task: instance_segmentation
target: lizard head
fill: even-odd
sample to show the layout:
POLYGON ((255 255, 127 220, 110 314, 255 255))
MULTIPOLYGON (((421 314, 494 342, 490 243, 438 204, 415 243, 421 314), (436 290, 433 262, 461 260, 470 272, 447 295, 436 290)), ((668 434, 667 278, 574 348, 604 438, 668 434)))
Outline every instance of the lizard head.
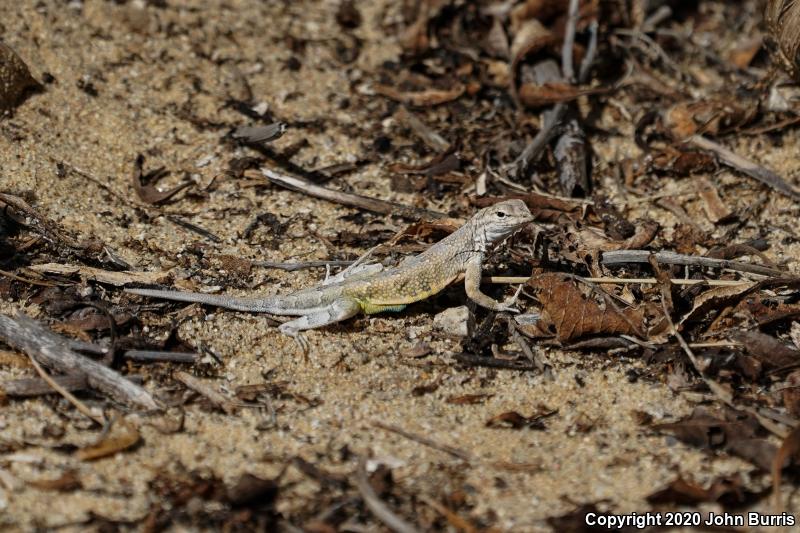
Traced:
POLYGON ((498 243, 511 235, 533 220, 533 217, 526 204, 521 200, 514 199, 498 203, 483 209, 480 214, 481 225, 487 241, 492 244, 498 243))

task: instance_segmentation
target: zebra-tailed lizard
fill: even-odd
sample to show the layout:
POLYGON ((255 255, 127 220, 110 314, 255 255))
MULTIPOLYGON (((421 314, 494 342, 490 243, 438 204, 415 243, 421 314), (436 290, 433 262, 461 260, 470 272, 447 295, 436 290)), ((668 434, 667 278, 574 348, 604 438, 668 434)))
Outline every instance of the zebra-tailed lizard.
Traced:
POLYGON ((299 317, 279 325, 280 332, 300 340, 299 331, 317 328, 348 319, 361 312, 368 314, 390 311, 400 311, 408 304, 425 299, 439 292, 463 274, 467 296, 478 305, 497 311, 513 310, 519 292, 505 302, 497 301, 480 291, 482 264, 488 251, 493 247, 532 221, 533 217, 522 200, 508 200, 480 210, 460 228, 422 253, 405 260, 395 267, 376 272, 374 268, 356 269, 333 277, 320 285, 283 295, 249 298, 176 291, 144 289, 125 289, 129 293, 151 297, 210 305, 238 311, 258 312, 299 317))

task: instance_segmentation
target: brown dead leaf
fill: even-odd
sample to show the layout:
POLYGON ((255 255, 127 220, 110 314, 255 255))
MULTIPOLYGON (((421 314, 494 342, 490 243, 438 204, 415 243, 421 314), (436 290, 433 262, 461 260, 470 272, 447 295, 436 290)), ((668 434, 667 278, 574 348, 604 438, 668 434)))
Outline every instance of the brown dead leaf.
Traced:
POLYGON ((700 294, 694 299, 693 308, 680 320, 679 325, 686 323, 697 322, 703 320, 711 311, 719 311, 737 302, 747 294, 753 290, 753 286, 749 284, 742 284, 742 285, 714 287, 700 294))
POLYGON ((698 151, 679 149, 675 149, 671 147, 666 147, 660 150, 654 149, 649 162, 649 168, 655 171, 672 174, 678 177, 699 173, 705 173, 713 171, 716 167, 716 160, 713 155, 698 151))
POLYGON ((693 482, 684 480, 681 476, 669 483, 666 487, 651 494, 646 498, 649 503, 657 505, 662 504, 685 506, 693 506, 703 503, 720 503, 726 508, 736 508, 753 504, 764 495, 766 491, 753 492, 744 487, 741 478, 738 474, 724 476, 714 479, 707 489, 693 482))
POLYGON ((640 310, 628 308, 620 311, 611 306, 605 301, 601 304, 594 300, 594 296, 585 294, 575 281, 568 276, 556 273, 545 273, 531 278, 528 282, 528 286, 537 292, 537 297, 543 308, 542 318, 536 325, 542 334, 555 334, 556 338, 563 343, 591 335, 619 335, 624 334, 641 336, 644 324, 644 313, 640 310))
POLYGON ((395 163, 389 166, 389 171, 394 172, 408 174, 415 174, 429 176, 436 176, 449 173, 460 169, 461 165, 461 161, 453 149, 437 155, 429 162, 418 165, 410 165, 402 163, 395 163))
POLYGON ((741 342, 744 346, 746 351, 763 363, 769 368, 779 368, 795 364, 800 363, 800 350, 797 350, 792 347, 769 335, 756 331, 743 331, 734 334, 733 338, 741 342))
POLYGON ((453 101, 462 96, 466 90, 466 86, 457 82, 451 89, 429 89, 418 91, 412 91, 408 92, 399 90, 387 85, 379 84, 374 85, 373 89, 376 93, 396 101, 404 103, 408 105, 419 107, 434 106, 453 101))
POLYGON ((745 311, 749 313, 760 327, 776 322, 800 317, 800 304, 796 303, 786 303, 781 300, 760 295, 754 295, 741 301, 736 307, 736 311, 745 311))
POLYGON ((27 484, 41 490, 64 492, 69 492, 81 489, 83 486, 76 470, 66 470, 58 478, 52 479, 30 480, 27 484))
POLYGON ((485 422, 485 426, 491 428, 503 428, 520 429, 524 428, 540 430, 546 429, 543 420, 559 412, 556 410, 551 410, 547 408, 540 408, 539 412, 527 417, 515 411, 509 411, 493 416, 485 422))
POLYGON ((714 450, 721 449, 747 460, 765 471, 770 471, 772 461, 777 448, 765 438, 761 436, 760 425, 753 415, 726 407, 719 409, 711 409, 700 406, 695 408, 691 415, 677 422, 654 425, 654 429, 671 433, 680 440, 695 447, 714 450))
POLYGON ((113 428, 111 433, 103 437, 95 444, 80 449, 75 452, 75 457, 80 460, 85 461, 90 461, 106 457, 128 449, 139 443, 141 438, 137 429, 130 423, 122 421, 113 428))
POLYGON ((145 181, 156 181, 167 174, 163 167, 156 169, 145 174, 143 173, 144 155, 138 154, 134 163, 134 170, 132 176, 132 181, 133 187, 137 195, 143 202, 151 204, 157 204, 165 202, 179 192, 194 184, 190 181, 185 181, 171 189, 163 192, 156 189, 154 185, 145 184, 145 181))
POLYGON ((664 125, 674 139, 683 140, 695 134, 708 134, 712 137, 741 127, 752 121, 758 110, 758 106, 748 105, 729 99, 724 100, 710 100, 683 102, 676 104, 664 112, 664 125))
POLYGON ((630 238, 622 240, 613 240, 607 237, 604 232, 597 228, 586 226, 576 229, 573 234, 576 238, 577 242, 573 243, 577 249, 577 255, 581 257, 588 253, 602 252, 643 248, 653 240, 657 234, 660 227, 657 222, 650 220, 642 220, 636 224, 634 233, 630 238))
POLYGON ((449 396, 446 401, 446 402, 451 404, 460 405, 483 404, 495 394, 487 393, 481 393, 479 394, 470 394, 455 396, 457 395, 449 396))
POLYGON ((518 90, 518 98, 521 103, 528 107, 535 108, 552 105, 558 103, 572 101, 582 96, 602 93, 607 91, 607 89, 591 89, 576 87, 568 83, 554 82, 541 84, 531 83, 523 83, 518 90))

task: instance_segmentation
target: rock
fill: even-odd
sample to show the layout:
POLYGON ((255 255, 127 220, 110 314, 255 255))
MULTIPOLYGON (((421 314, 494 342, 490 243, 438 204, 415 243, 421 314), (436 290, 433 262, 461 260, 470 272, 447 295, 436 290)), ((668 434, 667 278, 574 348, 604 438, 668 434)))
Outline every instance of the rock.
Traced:
POLYGON ((0 41, 0 112, 11 109, 21 102, 26 93, 31 89, 40 88, 41 86, 31 75, 27 65, 22 60, 10 47, 0 41))
POLYGON ((467 323, 469 315, 469 311, 466 305, 447 309, 437 314, 434 318, 434 326, 449 335, 461 337, 466 337, 468 333, 467 323))

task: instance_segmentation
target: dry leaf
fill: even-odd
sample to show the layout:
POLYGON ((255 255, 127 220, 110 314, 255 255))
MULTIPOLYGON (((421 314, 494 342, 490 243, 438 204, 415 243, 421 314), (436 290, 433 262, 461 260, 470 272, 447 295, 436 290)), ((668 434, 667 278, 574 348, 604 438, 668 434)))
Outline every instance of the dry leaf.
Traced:
POLYGON ((75 452, 75 457, 83 461, 89 461, 98 459, 112 455, 130 448, 139 443, 141 437, 137 429, 129 423, 123 421, 117 425, 117 431, 113 431, 104 437, 97 443, 80 449, 75 452))
POLYGON ((460 405, 482 404, 494 396, 494 394, 488 393, 482 393, 480 394, 469 394, 457 396, 449 396, 446 401, 451 404, 460 405))
POLYGON ((466 86, 457 82, 453 88, 448 90, 436 89, 431 89, 407 92, 398 90, 390 86, 379 84, 373 86, 374 91, 379 94, 399 102, 418 107, 431 106, 435 106, 455 100, 462 96, 466 90, 466 86))
POLYGON ((67 470, 59 477, 55 479, 50 479, 32 480, 27 482, 29 485, 41 490, 64 492, 68 492, 81 489, 83 487, 80 478, 75 470, 67 470))
POLYGON ((751 491, 743 487, 741 477, 737 474, 725 476, 714 479, 707 489, 699 485, 679 477, 670 483, 666 487, 647 496, 647 501, 652 504, 669 504, 681 506, 693 506, 703 503, 721 503, 725 508, 732 507, 740 507, 754 503, 764 495, 765 491, 757 493, 751 491))
POLYGON ((601 93, 608 91, 605 89, 583 89, 566 83, 554 82, 541 84, 531 83, 525 83, 520 86, 517 92, 519 101, 526 106, 534 108, 552 105, 558 103, 572 101, 582 96, 601 93))
POLYGON ((644 325, 644 316, 642 310, 626 309, 621 312, 604 302, 602 305, 595 301, 592 296, 586 296, 573 279, 562 274, 546 273, 531 278, 527 285, 537 291, 537 297, 543 308, 542 319, 536 325, 543 334, 548 332, 548 326, 555 331, 557 339, 563 343, 590 335, 633 335, 642 336, 641 331, 644 325))
POLYGON ((763 363, 769 368, 779 368, 795 364, 800 363, 800 350, 797 350, 785 344, 779 340, 769 335, 756 331, 744 331, 733 334, 733 338, 741 342, 744 346, 746 351, 763 363))
POLYGON ((758 106, 754 105, 739 104, 731 100, 706 100, 702 101, 681 102, 666 110, 663 114, 664 126, 676 140, 684 140, 695 134, 708 134, 712 136, 734 130, 745 125, 753 120, 758 110, 758 106))
POLYGON ((541 408, 539 412, 527 417, 515 411, 510 411, 499 414, 492 417, 486 421, 485 426, 491 428, 503 428, 520 429, 524 428, 540 430, 544 430, 545 426, 543 420, 557 413, 558 411, 545 408, 541 408))
POLYGON ((167 174, 162 167, 144 174, 143 172, 144 156, 139 153, 134 163, 134 170, 132 176, 132 183, 137 196, 144 202, 151 204, 158 204, 166 201, 182 190, 192 185, 192 181, 185 181, 171 189, 163 192, 158 190, 152 185, 145 185, 143 181, 156 181, 167 174))

